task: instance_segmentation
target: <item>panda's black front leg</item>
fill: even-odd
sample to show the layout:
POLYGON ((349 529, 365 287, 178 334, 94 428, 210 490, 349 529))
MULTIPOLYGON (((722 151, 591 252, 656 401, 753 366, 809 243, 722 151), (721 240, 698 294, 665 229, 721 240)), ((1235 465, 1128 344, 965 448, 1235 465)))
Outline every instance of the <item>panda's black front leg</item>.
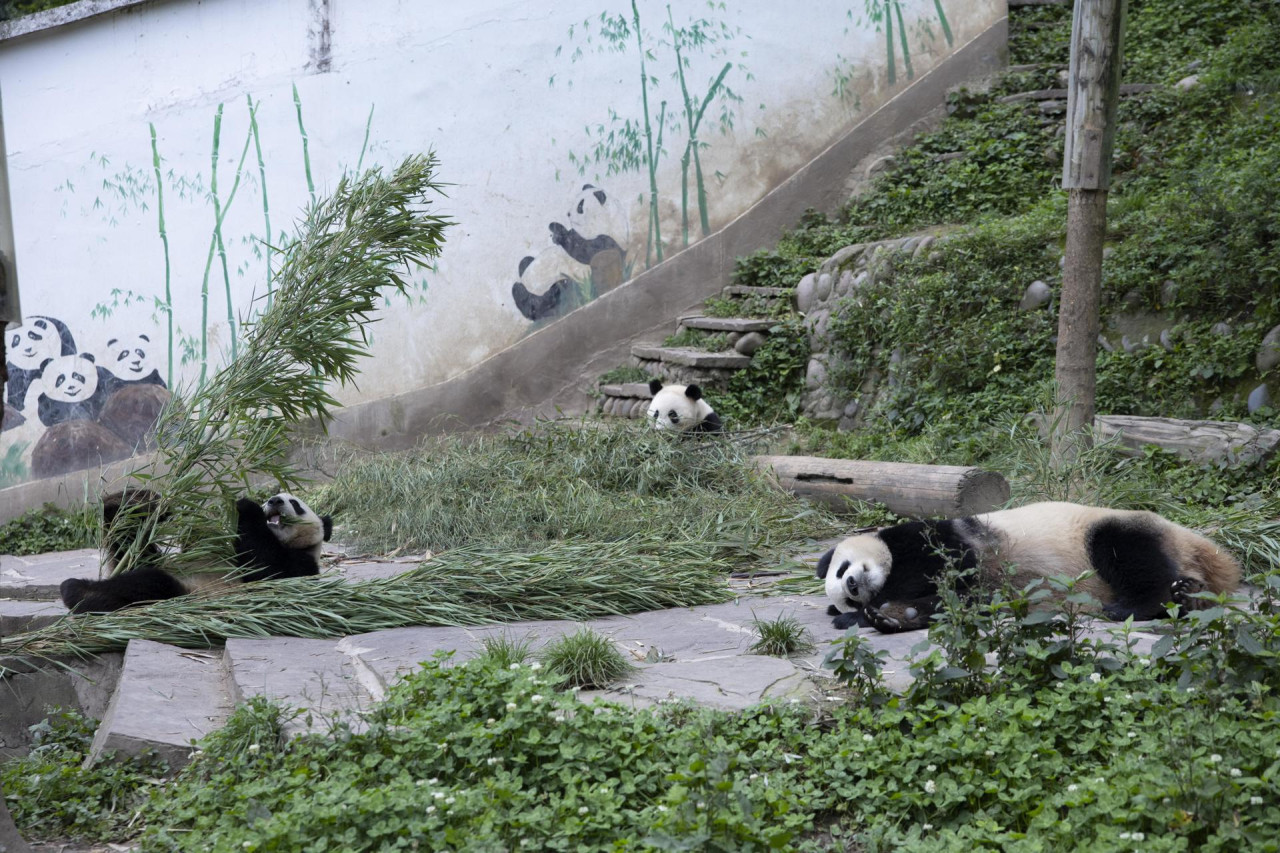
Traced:
POLYGON ((832 625, 839 630, 844 630, 855 627, 870 627, 871 623, 867 619, 862 605, 858 604, 853 610, 842 612, 833 605, 829 605, 828 615, 833 615, 832 625))
POLYGON ((282 544, 270 528, 265 513, 259 504, 248 498, 241 498, 236 502, 237 513, 236 566, 252 570, 243 576, 243 580, 250 582, 289 576, 282 569, 292 562, 288 549, 282 544))
POLYGON ((868 605, 864 608, 869 624, 882 633, 896 633, 926 628, 937 610, 940 602, 938 596, 928 596, 922 598, 905 601, 889 601, 876 605, 868 605))

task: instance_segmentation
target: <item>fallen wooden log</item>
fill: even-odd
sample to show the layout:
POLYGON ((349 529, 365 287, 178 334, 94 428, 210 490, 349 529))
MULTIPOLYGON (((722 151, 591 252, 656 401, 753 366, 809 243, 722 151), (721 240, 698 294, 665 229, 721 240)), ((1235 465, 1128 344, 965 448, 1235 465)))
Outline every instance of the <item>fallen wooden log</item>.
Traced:
POLYGON ((849 498, 880 503, 899 515, 915 517, 954 517, 983 513, 1002 507, 1010 498, 1010 486, 1000 473, 972 467, 929 465, 798 456, 756 456, 753 461, 760 470, 770 475, 781 488, 836 509, 845 509, 849 498))
POLYGON ((1147 445, 1155 445, 1190 460, 1205 464, 1232 465, 1261 465, 1268 461, 1280 447, 1280 430, 1261 428, 1242 423, 1113 415, 1104 415, 1095 418, 1095 434, 1100 441, 1117 436, 1119 444, 1137 454, 1147 445))

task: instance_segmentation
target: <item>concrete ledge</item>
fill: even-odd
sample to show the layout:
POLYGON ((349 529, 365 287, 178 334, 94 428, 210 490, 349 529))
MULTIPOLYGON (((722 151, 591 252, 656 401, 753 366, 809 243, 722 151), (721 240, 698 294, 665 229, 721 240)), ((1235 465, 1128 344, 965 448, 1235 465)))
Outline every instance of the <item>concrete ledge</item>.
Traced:
POLYGON ((8 41, 86 20, 120 10, 142 5, 154 5, 165 0, 82 0, 74 3, 23 16, 0 23, 0 42, 8 41))
POLYGON ((150 465, 154 458, 150 456, 140 456, 117 461, 106 465, 74 472, 56 477, 30 481, 0 490, 0 523, 7 522, 47 503, 66 509, 79 509, 87 502, 97 500, 102 493, 118 489, 129 472, 150 465))
POLYGON ((722 292, 730 277, 735 259, 775 243, 784 229, 794 226, 808 207, 832 213, 845 203, 845 180, 851 167, 875 151, 884 141, 904 132, 944 102, 946 91, 957 83, 978 79, 1005 65, 1008 18, 1003 18, 853 127, 848 133, 727 226, 582 307, 445 382, 341 410, 329 427, 330 438, 372 449, 390 450, 411 448, 422 436, 554 416, 560 412, 581 413, 590 409, 593 378, 627 361, 632 342, 665 337, 675 318, 722 292))

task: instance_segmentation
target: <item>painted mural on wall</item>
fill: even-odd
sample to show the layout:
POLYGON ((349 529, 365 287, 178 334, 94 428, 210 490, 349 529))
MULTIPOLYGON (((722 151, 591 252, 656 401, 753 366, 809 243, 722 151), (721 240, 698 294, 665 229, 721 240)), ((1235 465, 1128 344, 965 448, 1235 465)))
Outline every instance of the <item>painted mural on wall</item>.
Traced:
POLYGON ((445 212, 461 223, 434 267, 412 271, 409 298, 396 297, 370 332, 374 357, 362 367, 360 387, 334 391, 341 403, 387 396, 442 381, 615 288, 735 218, 833 141, 859 114, 1000 15, 999 0, 854 0, 863 6, 799 0, 797 7, 698 0, 571 0, 510 15, 510 4, 368 1, 362 4, 307 4, 225 0, 214 9, 195 0, 165 0, 0 47, 17 235, 26 324, 6 338, 11 379, 0 451, 0 485, 118 458, 140 446, 167 393, 198 383, 238 354, 245 327, 274 298, 272 276, 305 209, 344 175, 434 147, 449 187, 445 212), (120 73, 126 56, 146 60, 148 75, 120 73), (206 61, 194 66, 183 44, 204 43, 206 61))

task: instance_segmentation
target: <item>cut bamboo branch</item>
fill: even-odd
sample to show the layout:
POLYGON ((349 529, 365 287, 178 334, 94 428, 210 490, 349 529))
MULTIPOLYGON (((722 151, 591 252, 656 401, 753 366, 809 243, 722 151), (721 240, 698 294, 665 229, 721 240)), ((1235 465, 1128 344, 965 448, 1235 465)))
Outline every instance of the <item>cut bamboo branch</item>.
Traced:
POLYGON ((1010 499, 1010 486, 1001 474, 973 467, 943 466, 799 456, 758 456, 753 459, 760 470, 771 475, 781 488, 836 509, 845 508, 849 499, 880 503, 899 515, 918 517, 954 517, 988 512, 1001 507, 1010 499))

